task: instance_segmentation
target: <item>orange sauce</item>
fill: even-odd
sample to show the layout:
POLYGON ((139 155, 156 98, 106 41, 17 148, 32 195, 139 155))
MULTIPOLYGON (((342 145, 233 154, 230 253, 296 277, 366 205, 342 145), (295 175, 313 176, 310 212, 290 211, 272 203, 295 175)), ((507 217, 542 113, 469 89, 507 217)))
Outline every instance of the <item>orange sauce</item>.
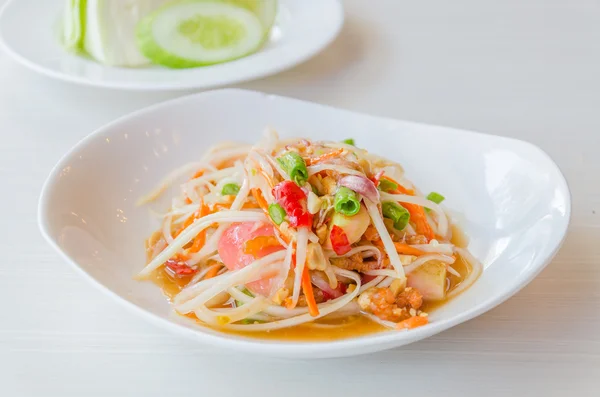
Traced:
POLYGON ((225 333, 251 338, 277 340, 294 341, 331 341, 362 336, 380 332, 388 330, 387 329, 363 316, 359 315, 354 315, 333 321, 317 320, 317 322, 304 324, 298 326, 275 330, 258 332, 244 331, 221 330, 225 333))
POLYGON ((169 273, 162 267, 152 272, 148 279, 160 287, 164 295, 170 300, 182 290, 191 280, 194 276, 184 276, 172 277, 169 273))
MULTIPOLYGON (((466 277, 470 273, 471 269, 469 264, 459 255, 455 255, 457 260, 451 265, 453 269, 460 273, 461 277, 454 275, 447 271, 446 284, 446 291, 447 293, 455 289, 466 277)), ((445 300, 433 301, 425 301, 420 310, 430 313, 441 306, 447 303, 450 299, 443 299, 445 300)))

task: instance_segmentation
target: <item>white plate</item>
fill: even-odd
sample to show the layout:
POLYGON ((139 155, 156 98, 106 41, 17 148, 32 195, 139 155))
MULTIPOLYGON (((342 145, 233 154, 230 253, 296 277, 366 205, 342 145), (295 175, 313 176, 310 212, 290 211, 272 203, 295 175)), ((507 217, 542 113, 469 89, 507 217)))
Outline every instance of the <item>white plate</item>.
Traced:
MULTIPOLYGON (((253 353, 300 358, 347 356, 404 345, 430 336, 485 312, 514 294, 540 272, 557 251, 565 235, 570 217, 570 195, 566 182, 558 168, 544 152, 529 143, 500 137, 375 117, 287 98, 240 90, 217 90, 166 102, 127 116, 97 131, 78 144, 60 161, 47 180, 40 199, 39 222, 44 236, 62 256, 118 302, 168 328, 203 342, 253 353), (133 204, 174 168, 194 160, 210 145, 222 140, 256 141, 266 126, 273 126, 284 136, 301 136, 339 140, 352 136, 359 145, 403 164, 408 177, 424 191, 440 191, 447 197, 446 206, 461 215, 457 216, 470 239, 469 250, 484 263, 485 270, 480 278, 470 289, 430 315, 430 325, 407 331, 390 331, 374 335, 331 342, 288 342, 262 341, 227 335, 208 329, 184 323, 175 315, 157 287, 149 283, 134 281, 132 277, 145 265, 144 239, 158 226, 146 208, 138 208, 133 204)), ((162 210, 166 209, 170 197, 164 197, 162 210)))
POLYGON ((64 0, 11 0, 3 9, 0 15, 0 45, 19 62, 36 71, 54 78, 81 84, 111 88, 137 90, 155 90, 207 88, 256 79, 277 73, 294 66, 310 58, 326 47, 338 34, 343 23, 343 10, 339 0, 280 0, 276 24, 272 30, 269 42, 258 52, 235 61, 201 68, 179 70, 156 67, 133 69, 109 67, 65 51, 60 44, 59 25, 64 0))

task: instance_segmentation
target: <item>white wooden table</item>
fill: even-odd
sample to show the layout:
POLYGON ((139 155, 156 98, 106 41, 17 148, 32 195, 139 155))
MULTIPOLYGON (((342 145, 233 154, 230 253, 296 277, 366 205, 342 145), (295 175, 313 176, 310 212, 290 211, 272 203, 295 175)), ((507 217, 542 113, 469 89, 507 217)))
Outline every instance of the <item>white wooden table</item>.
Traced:
POLYGON ((59 157, 83 136, 119 115, 181 94, 130 93, 77 87, 38 77, 0 54, 0 208, 4 209, 0 229, 0 396, 240 396, 263 395, 301 396, 402 395, 431 396, 598 396, 600 392, 600 120, 600 3, 594 0, 416 1, 378 0, 348 0, 347 23, 340 37, 326 52, 289 72, 241 86, 381 115, 471 129, 528 140, 542 147, 554 158, 567 177, 573 196, 572 224, 564 248, 540 276, 512 299, 485 315, 425 341, 396 350, 350 359, 297 362, 250 357, 185 341, 134 316, 85 282, 42 241, 36 226, 36 206, 42 182, 59 157))

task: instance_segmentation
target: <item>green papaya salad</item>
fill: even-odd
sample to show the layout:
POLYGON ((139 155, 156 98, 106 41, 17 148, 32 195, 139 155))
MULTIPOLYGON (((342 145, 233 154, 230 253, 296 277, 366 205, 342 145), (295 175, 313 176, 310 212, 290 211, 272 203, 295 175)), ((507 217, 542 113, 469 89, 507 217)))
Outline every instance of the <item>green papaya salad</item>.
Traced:
POLYGON ((192 68, 231 61, 256 52, 267 40, 277 12, 277 0, 67 0, 63 15, 62 34, 63 45, 69 51, 86 55, 103 64, 124 67, 141 67, 154 64, 170 68, 192 68))
POLYGON ((297 138, 281 139, 274 130, 268 130, 263 138, 254 144, 225 142, 208 149, 205 155, 175 170, 152 191, 139 199, 138 205, 149 204, 164 194, 172 205, 159 213, 160 225, 146 240, 147 261, 137 278, 155 282, 170 299, 176 313, 216 329, 265 336, 274 331, 296 329, 300 332, 328 329, 332 339, 348 334, 357 335, 377 329, 406 330, 428 325, 429 311, 459 294, 474 283, 482 272, 482 265, 454 236, 458 233, 442 204, 446 198, 438 192, 422 193, 405 176, 401 165, 357 146, 353 140, 338 142, 297 138), (168 187, 179 184, 180 194, 167 193, 168 187))

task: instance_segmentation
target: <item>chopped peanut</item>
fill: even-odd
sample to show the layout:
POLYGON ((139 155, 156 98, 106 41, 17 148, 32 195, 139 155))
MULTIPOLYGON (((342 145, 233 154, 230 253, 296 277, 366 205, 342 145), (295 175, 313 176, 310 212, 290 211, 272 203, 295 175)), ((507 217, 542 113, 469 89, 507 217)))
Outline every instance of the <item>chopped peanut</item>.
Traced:
POLYGON ((284 287, 281 287, 275 294, 272 299, 275 304, 280 305, 281 305, 286 298, 289 297, 290 293, 289 289, 284 287))
POLYGON ((326 224, 324 224, 317 228, 316 232, 315 232, 319 239, 319 243, 322 244, 324 244, 327 239, 328 235, 328 229, 326 224))
POLYGON ((390 287, 389 287, 395 297, 399 295, 401 291, 403 291, 406 285, 406 283, 404 280, 396 279, 391 283, 390 287))

